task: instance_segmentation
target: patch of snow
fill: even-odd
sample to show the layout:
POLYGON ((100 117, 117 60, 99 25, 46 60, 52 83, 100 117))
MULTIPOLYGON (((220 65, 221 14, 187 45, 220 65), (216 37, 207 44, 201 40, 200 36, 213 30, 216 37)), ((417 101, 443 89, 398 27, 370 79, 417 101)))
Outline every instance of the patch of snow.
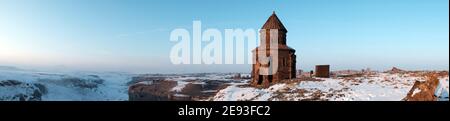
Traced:
POLYGON ((142 81, 137 83, 138 84, 150 85, 153 84, 153 81, 142 81))
POLYGON ((240 87, 235 85, 229 86, 229 87, 219 91, 213 100, 229 101, 242 100, 252 100, 256 101, 265 100, 303 100, 305 99, 339 101, 399 101, 404 98, 415 81, 420 81, 425 79, 423 78, 415 77, 407 75, 383 73, 379 73, 371 77, 362 77, 352 78, 348 80, 344 78, 319 78, 324 81, 302 81, 297 83, 286 85, 288 84, 276 84, 266 89, 259 89, 251 87, 240 87), (278 95, 280 99, 275 98, 278 95), (276 92, 284 92, 282 93, 274 93, 276 92))
POLYGON ((435 92, 435 96, 439 97, 439 100, 442 101, 448 101, 449 85, 448 77, 444 78, 443 78, 439 80, 439 82, 438 87, 437 87, 435 92))
POLYGON ((175 94, 172 96, 179 97, 189 97, 189 95, 181 94, 175 94))
POLYGON ((273 95, 273 93, 286 88, 286 84, 277 84, 265 89, 260 89, 249 87, 242 88, 235 85, 230 86, 224 89, 219 91, 213 99, 215 101, 246 101, 250 100, 259 101, 268 101, 273 95))
POLYGON ((205 90, 200 92, 204 93, 211 93, 219 91, 217 90, 205 90))
POLYGON ((188 84, 189 84, 189 82, 181 81, 177 81, 177 86, 173 87, 172 90, 172 91, 177 92, 181 92, 184 87, 188 84))
POLYGON ((418 88, 416 88, 413 92, 412 96, 413 96, 418 93, 422 91, 418 88))
POLYGON ((328 91, 330 89, 340 89, 344 87, 338 83, 342 80, 333 79, 329 78, 325 78, 324 81, 304 81, 300 82, 297 86, 297 88, 306 89, 315 89, 323 91, 328 91))

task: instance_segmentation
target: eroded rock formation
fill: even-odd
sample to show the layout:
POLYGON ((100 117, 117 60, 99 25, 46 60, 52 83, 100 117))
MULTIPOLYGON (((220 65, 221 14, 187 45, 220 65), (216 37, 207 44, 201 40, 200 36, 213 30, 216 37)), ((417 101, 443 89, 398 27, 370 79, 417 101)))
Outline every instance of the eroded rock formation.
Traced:
POLYGON ((439 80, 436 75, 428 75, 426 81, 416 81, 411 89, 403 100, 408 101, 436 101, 437 99, 438 98, 434 95, 439 83, 439 80))

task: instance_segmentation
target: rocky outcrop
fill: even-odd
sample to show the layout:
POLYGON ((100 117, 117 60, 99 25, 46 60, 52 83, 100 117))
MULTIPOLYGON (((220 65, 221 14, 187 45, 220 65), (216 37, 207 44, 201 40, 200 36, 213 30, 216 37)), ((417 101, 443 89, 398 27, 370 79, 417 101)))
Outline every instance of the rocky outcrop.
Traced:
POLYGON ((47 89, 44 85, 36 83, 35 84, 22 82, 15 80, 3 80, 5 81, 0 81, 0 101, 40 101, 42 100, 42 96, 47 93, 47 89))
POLYGON ((168 101, 171 94, 172 94, 171 89, 177 85, 177 81, 161 80, 155 80, 153 81, 146 81, 137 83, 130 86, 128 91, 129 97, 129 101, 168 101))
POLYGON ((129 101, 185 101, 200 100, 204 100, 215 95, 218 91, 228 86, 227 82, 228 83, 233 82, 231 81, 209 80, 192 80, 180 81, 184 83, 180 83, 176 81, 166 80, 159 80, 162 78, 145 78, 143 77, 139 78, 133 78, 131 83, 135 82, 129 88, 128 95, 129 93, 129 101), (180 87, 179 83, 183 86, 178 90, 173 90, 177 87, 180 87))
POLYGON ((180 92, 176 92, 172 89, 179 84, 175 81, 165 80, 155 80, 153 81, 145 81, 131 85, 129 89, 129 100, 132 101, 187 101, 194 100, 191 98, 195 97, 199 97, 203 95, 204 93, 202 92, 203 88, 203 84, 199 84, 189 83, 184 86, 184 88, 182 88, 180 92))
POLYGON ((180 94, 188 95, 193 96, 201 96, 202 94, 203 86, 202 84, 198 84, 188 83, 190 84, 186 84, 184 88, 181 90, 180 94))
POLYGON ((385 72, 392 74, 401 73, 407 72, 403 70, 396 67, 393 67, 393 68, 385 72))
POLYGON ((149 76, 151 77, 143 76, 135 76, 137 77, 132 77, 132 80, 126 84, 129 86, 140 82, 152 81, 157 80, 165 80, 166 78, 167 77, 157 76, 149 76))
POLYGON ((427 80, 422 82, 423 81, 416 81, 411 89, 403 100, 408 101, 436 101, 437 99, 438 98, 434 95, 439 83, 439 79, 434 75, 428 75, 427 78, 427 80))

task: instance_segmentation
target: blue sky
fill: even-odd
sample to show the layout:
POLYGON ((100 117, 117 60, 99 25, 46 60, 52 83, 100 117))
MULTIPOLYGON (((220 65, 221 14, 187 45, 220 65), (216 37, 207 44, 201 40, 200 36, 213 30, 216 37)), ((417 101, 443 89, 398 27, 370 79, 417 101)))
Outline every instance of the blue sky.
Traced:
POLYGON ((288 45, 297 50, 297 67, 304 70, 309 70, 318 64, 330 64, 334 70, 345 69, 357 69, 368 68, 384 70, 394 66, 407 69, 428 69, 449 70, 449 0, 282 0, 142 0, 1 0, 0 5, 0 65, 9 65, 22 67, 45 68, 67 68, 81 70, 106 71, 119 71, 161 73, 212 72, 250 72, 250 65, 172 65, 169 60, 170 50, 175 43, 169 41, 170 33, 173 29, 180 28, 192 29, 192 21, 201 19, 203 28, 232 29, 238 28, 247 29, 259 29, 274 10, 288 30, 288 45))

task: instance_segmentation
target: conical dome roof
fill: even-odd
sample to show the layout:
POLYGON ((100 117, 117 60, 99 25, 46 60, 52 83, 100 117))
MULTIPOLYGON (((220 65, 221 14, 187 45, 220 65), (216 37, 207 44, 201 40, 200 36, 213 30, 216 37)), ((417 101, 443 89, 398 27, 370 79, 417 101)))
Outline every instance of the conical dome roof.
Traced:
POLYGON ((277 29, 282 31, 287 32, 287 30, 279 19, 275 13, 274 11, 273 13, 266 22, 261 29, 277 29))

